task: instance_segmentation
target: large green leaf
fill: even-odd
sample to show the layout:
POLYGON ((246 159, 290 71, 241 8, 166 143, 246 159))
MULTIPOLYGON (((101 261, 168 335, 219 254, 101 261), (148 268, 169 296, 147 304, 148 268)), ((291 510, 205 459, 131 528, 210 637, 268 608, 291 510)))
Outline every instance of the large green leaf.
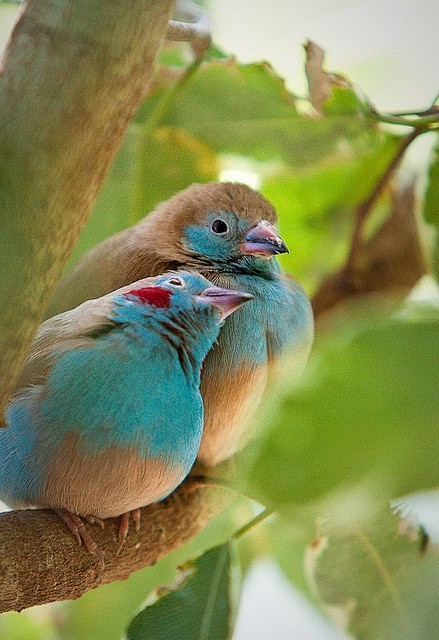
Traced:
MULTIPOLYGON (((225 61, 214 60, 203 65, 198 72, 182 85, 177 97, 161 119, 160 124, 181 129, 219 153, 235 153, 252 157, 260 160, 281 159, 293 166, 299 167, 316 161, 333 153, 337 148, 341 139, 348 137, 354 138, 370 128, 372 122, 366 118, 346 115, 344 107, 325 118, 319 119, 300 115, 283 81, 267 63, 239 64, 232 58, 225 61)), ((152 95, 144 102, 137 115, 137 121, 147 122, 169 90, 169 77, 165 76, 162 83, 158 82, 152 95)))
POLYGON ((349 632, 349 636, 359 640, 436 640, 439 636, 439 611, 437 599, 439 591, 439 558, 437 552, 429 548, 422 552, 415 530, 410 531, 410 539, 400 533, 402 527, 397 518, 385 512, 371 520, 354 525, 329 519, 321 523, 317 535, 308 548, 306 565, 311 586, 328 612, 349 632))
POLYGON ((149 638, 156 640, 211 640, 225 640, 231 637, 236 613, 239 584, 239 572, 235 544, 233 540, 223 545, 211 549, 196 560, 181 568, 177 583, 167 588, 162 587, 155 595, 155 601, 138 614, 131 623, 127 632, 127 640, 145 640, 149 638))
POLYGON ((248 473, 244 484, 248 492, 265 504, 274 507, 285 508, 323 498, 334 491, 370 481, 385 500, 419 489, 435 486, 438 479, 439 441, 438 417, 439 395, 439 323, 434 321, 415 323, 396 321, 378 322, 360 330, 340 328, 339 334, 317 346, 310 364, 307 378, 299 389, 289 383, 289 362, 285 364, 284 388, 279 381, 273 401, 266 404, 266 427, 253 450, 249 452, 248 473))

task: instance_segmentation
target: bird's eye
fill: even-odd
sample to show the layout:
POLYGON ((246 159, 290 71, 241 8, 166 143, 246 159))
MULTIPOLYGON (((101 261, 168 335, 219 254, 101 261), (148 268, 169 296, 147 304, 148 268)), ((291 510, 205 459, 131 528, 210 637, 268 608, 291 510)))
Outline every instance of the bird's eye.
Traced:
POLYGON ((212 222, 211 229, 215 234, 224 234, 228 232, 229 228, 227 224, 224 220, 220 219, 217 219, 212 222))
POLYGON ((180 287, 184 287, 185 285, 184 281, 181 278, 177 277, 172 277, 167 281, 171 286, 180 287))

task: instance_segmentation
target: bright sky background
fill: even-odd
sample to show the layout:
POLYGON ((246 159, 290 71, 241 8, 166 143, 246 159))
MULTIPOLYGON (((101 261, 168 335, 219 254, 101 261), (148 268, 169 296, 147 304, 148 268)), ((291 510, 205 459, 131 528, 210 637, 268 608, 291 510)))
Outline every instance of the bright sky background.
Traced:
MULTIPOLYGON (((235 54, 241 62, 267 60, 286 81, 290 90, 300 95, 306 95, 307 89, 303 71, 304 55, 302 44, 308 39, 313 40, 326 50, 326 69, 345 74, 364 91, 381 111, 421 110, 429 106, 439 89, 439 3, 435 0, 304 0, 209 0, 214 39, 225 51, 235 54)), ((407 164, 412 168, 424 167, 435 136, 427 135, 418 139, 411 147, 407 164)))
POLYGON ((307 92, 303 76, 303 51, 301 45, 308 39, 314 40, 327 51, 327 68, 345 73, 364 90, 381 110, 393 110, 427 107, 439 87, 439 6, 436 0, 366 0, 308 0, 301 2, 290 0, 210 0, 214 40, 227 51, 237 54, 241 61, 268 60, 286 78, 291 89, 301 94, 307 92))

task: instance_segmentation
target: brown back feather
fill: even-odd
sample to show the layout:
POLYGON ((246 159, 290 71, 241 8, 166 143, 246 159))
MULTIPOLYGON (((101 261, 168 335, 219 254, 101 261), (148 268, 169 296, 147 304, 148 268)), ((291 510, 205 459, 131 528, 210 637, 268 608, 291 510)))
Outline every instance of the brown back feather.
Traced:
POLYGON ((46 318, 77 305, 85 300, 101 296, 138 279, 161 274, 167 271, 185 267, 187 263, 191 263, 192 253, 182 245, 183 230, 189 225, 201 223, 209 211, 232 211, 255 224, 263 219, 275 224, 277 220, 275 209, 263 196, 246 185, 235 183, 208 183, 206 184, 194 184, 159 205, 156 210, 141 220, 138 224, 115 235, 102 242, 82 257, 74 268, 61 281, 46 314, 46 318))

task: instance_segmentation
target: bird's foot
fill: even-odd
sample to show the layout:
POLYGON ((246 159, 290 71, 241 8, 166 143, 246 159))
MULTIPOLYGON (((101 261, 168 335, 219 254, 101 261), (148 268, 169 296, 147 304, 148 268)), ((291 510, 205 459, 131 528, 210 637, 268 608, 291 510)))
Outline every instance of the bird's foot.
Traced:
POLYGON ((140 528, 140 510, 139 508, 129 511, 121 515, 118 533, 118 538, 119 544, 116 552, 116 556, 118 556, 125 542, 129 529, 129 524, 130 514, 132 514, 134 519, 136 532, 138 532, 140 528))
MULTIPOLYGON (((83 542, 89 553, 96 555, 103 570, 105 565, 103 554, 98 548, 96 543, 91 535, 86 528, 82 518, 79 516, 66 510, 58 509, 52 509, 65 524, 67 527, 75 537, 80 547, 83 542)), ((99 524, 103 529, 104 525, 101 519, 91 515, 88 515, 83 518, 89 522, 99 524)))
POLYGON ((97 524, 103 529, 105 528, 105 524, 103 520, 91 514, 87 514, 89 515, 83 516, 85 520, 91 524, 97 524))

